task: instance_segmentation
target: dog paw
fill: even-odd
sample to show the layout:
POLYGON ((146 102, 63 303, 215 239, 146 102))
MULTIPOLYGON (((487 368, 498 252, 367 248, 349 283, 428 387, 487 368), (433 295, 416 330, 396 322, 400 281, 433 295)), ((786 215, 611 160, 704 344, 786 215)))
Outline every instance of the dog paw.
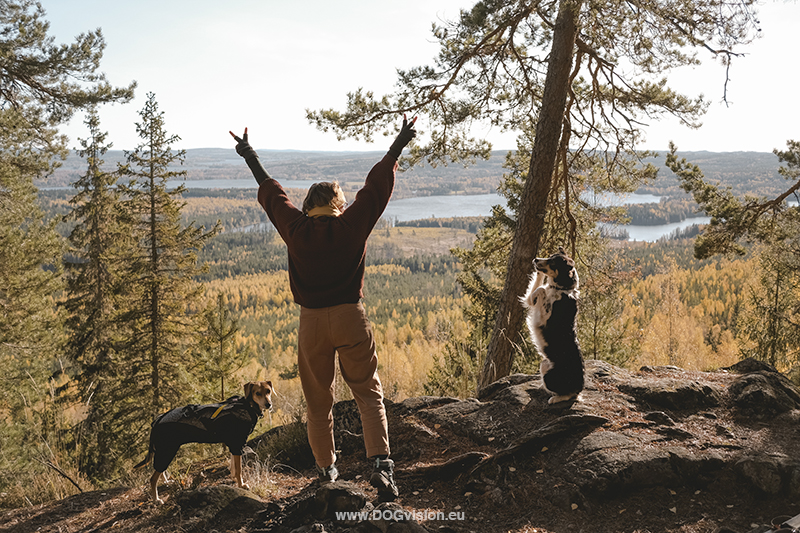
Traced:
POLYGON ((548 401, 549 405, 561 404, 561 403, 574 401, 577 399, 577 395, 559 395, 551 397, 548 401))

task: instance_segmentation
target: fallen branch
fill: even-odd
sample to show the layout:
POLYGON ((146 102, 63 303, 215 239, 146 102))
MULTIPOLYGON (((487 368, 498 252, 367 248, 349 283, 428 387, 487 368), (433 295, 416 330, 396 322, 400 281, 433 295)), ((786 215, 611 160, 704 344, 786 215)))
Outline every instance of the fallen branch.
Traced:
POLYGON ((49 461, 44 461, 37 459, 37 461, 46 466, 50 467, 63 477, 69 481, 83 494, 83 489, 68 475, 62 470, 51 462, 49 461))

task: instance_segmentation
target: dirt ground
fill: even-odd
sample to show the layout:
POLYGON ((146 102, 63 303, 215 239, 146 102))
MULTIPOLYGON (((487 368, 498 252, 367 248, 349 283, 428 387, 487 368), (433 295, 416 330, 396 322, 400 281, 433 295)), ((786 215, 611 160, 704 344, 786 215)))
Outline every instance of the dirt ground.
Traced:
MULTIPOLYGON (((568 440, 525 453, 517 453, 500 463, 489 483, 468 468, 445 476, 436 467, 465 454, 493 456, 508 446, 504 439, 488 437, 483 444, 456 431, 458 424, 445 427, 415 412, 390 411, 390 434, 399 450, 395 468, 396 479, 401 495, 397 502, 431 532, 550 533, 584 532, 643 533, 714 533, 725 531, 744 533, 770 524, 773 518, 800 515, 800 500, 788 494, 766 495, 748 488, 727 468, 715 479, 675 486, 652 486, 624 492, 585 494, 565 478, 562 467, 575 445, 568 440)), ((184 515, 174 500, 178 492, 199 486, 230 484, 226 456, 196 467, 184 477, 184 487, 174 484, 160 489, 167 502, 164 506, 151 503, 144 491, 146 472, 138 486, 79 494, 57 502, 0 513, 0 532, 18 533, 127 532, 145 533, 202 531, 203 525, 184 515)), ((725 402, 705 413, 715 424, 707 425, 692 416, 677 420, 676 441, 661 439, 672 446, 678 441, 689 450, 717 449, 722 454, 736 454, 748 451, 800 458, 800 429, 797 424, 785 425, 737 417, 725 402), (708 428, 730 428, 726 435, 708 428), (693 437, 678 439, 682 431, 693 437)), ((249 473, 253 492, 265 502, 279 504, 290 502, 315 481, 313 469, 273 463, 255 478, 249 473)), ((597 432, 623 428, 645 432, 653 430, 643 423, 643 411, 621 408, 619 389, 599 381, 590 383, 579 408, 609 419, 597 432)), ((342 454, 337 463, 342 479, 353 483, 373 501, 378 496, 367 481, 371 469, 360 452, 342 454)), ((528 409, 520 433, 562 416, 564 412, 528 409)), ((682 373, 684 377, 725 387, 735 378, 728 373, 682 373)), ((262 519, 242 517, 234 529, 216 529, 243 533, 268 531, 262 519)), ((343 525, 330 522, 321 525, 327 533, 349 531, 343 525)), ((521 411, 508 410, 507 416, 518 416, 521 411)))

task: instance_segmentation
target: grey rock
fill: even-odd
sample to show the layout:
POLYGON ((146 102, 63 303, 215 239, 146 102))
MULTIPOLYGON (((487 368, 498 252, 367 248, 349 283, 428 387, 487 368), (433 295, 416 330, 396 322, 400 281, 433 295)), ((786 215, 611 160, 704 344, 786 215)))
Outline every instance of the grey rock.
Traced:
POLYGON ((486 401, 492 399, 498 392, 513 386, 539 379, 539 376, 523 374, 514 374, 502 378, 490 384, 479 392, 478 399, 482 401, 486 401))
POLYGON ((442 480, 446 480, 453 479, 464 473, 469 473, 475 465, 490 457, 488 453, 474 451, 451 458, 443 463, 420 467, 397 474, 397 477, 419 476, 432 477, 442 480))
POLYGON ((654 428, 657 433, 669 439, 676 440, 684 440, 693 438, 695 436, 690 432, 685 430, 677 427, 671 426, 662 426, 654 428))
POLYGON ((794 410, 800 409, 800 390, 785 377, 777 373, 762 370, 746 374, 737 379, 729 388, 728 392, 734 405, 745 415, 762 419, 774 417, 779 414, 794 410))
POLYGON ((781 492, 782 484, 781 476, 778 464, 774 459, 767 457, 759 456, 761 457, 745 457, 739 460, 735 466, 737 472, 751 485, 766 494, 774 495, 781 492))
POLYGON ((574 414, 562 416, 543 426, 526 434, 514 442, 511 447, 503 452, 505 454, 512 454, 523 448, 534 449, 540 446, 545 445, 560 437, 565 436, 579 435, 581 431, 591 430, 608 422, 608 419, 595 415, 574 414))
POLYGON ((578 457, 590 454, 600 450, 622 448, 633 448, 641 444, 641 441, 629 437, 621 433, 612 431, 598 431, 588 435, 582 439, 573 452, 573 456, 578 457))
POLYGON ((499 427, 499 421, 506 419, 510 410, 508 406, 500 402, 482 402, 476 399, 469 399, 443 405, 439 407, 418 412, 417 416, 432 425, 439 425, 448 429, 454 433, 468 438, 480 444, 484 444, 497 440, 502 443, 504 436, 499 427))
POLYGON ((795 465, 789 468, 788 477, 788 492, 791 497, 795 498, 800 497, 800 465, 795 465))
POLYGON ((656 486, 672 486, 688 484, 704 484, 710 482, 716 472, 725 467, 725 460, 715 451, 694 452, 679 446, 650 447, 656 436, 646 434, 626 435, 611 431, 600 431, 587 436, 577 445, 567 462, 571 480, 582 490, 595 493, 602 493, 609 490, 634 490, 638 488, 656 486))
POLYGON ((619 390, 634 397, 637 401, 646 405, 661 407, 676 411, 696 410, 719 406, 722 396, 722 391, 719 387, 698 382, 694 380, 675 378, 633 378, 628 382, 619 384, 619 390))
POLYGON ((779 455, 762 455, 748 455, 741 458, 735 463, 735 470, 740 477, 763 494, 772 496, 786 494, 796 495, 800 494, 800 460, 779 455))
POLYGON ((318 523, 314 523, 314 524, 302 526, 298 528, 292 530, 291 533, 326 533, 326 530, 324 524, 318 523))
POLYGON ((437 407, 451 403, 459 402, 460 400, 456 398, 446 397, 422 396, 418 397, 408 398, 400 402, 393 405, 392 409, 405 414, 425 409, 437 407))
POLYGON ((267 508, 267 504, 248 491, 237 487, 222 485, 217 485, 189 491, 180 492, 175 497, 175 501, 185 516, 190 517, 211 523, 225 522, 227 524, 242 524, 248 519, 267 508))
POLYGON ((623 381, 627 381, 632 378, 632 373, 628 370, 615 366, 607 362, 598 360, 587 360, 584 365, 585 367, 584 373, 587 380, 593 380, 613 383, 617 383, 623 381))
POLYGON ((323 485, 316 491, 311 508, 314 515, 320 518, 335 518, 337 513, 355 512, 361 510, 365 505, 367 501, 367 497, 357 486, 345 481, 338 481, 323 485))
POLYGON ((724 370, 741 374, 745 374, 754 372, 765 371, 774 373, 778 373, 776 368, 769 364, 755 359, 751 357, 749 357, 723 369, 724 370))

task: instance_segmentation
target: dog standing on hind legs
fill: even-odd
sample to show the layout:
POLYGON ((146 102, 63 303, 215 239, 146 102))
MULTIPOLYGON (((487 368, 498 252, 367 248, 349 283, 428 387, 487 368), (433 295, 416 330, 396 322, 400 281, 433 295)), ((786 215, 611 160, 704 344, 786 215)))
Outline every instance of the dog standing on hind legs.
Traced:
POLYGON ((579 294, 579 280, 574 261, 567 256, 563 248, 559 248, 559 252, 548 258, 537 258, 533 261, 534 269, 526 295, 520 299, 527 310, 526 321, 534 344, 542 358, 540 370, 545 388, 553 395, 547 403, 552 404, 575 400, 584 387, 584 368, 582 355, 577 341, 576 324, 579 294))
POLYGON ((244 397, 234 396, 218 404, 202 405, 189 405, 173 409, 157 417, 152 425, 148 453, 147 457, 133 468, 140 468, 153 460, 154 472, 150 478, 149 493, 155 502, 164 503, 158 496, 157 485, 160 478, 168 481, 166 471, 182 445, 190 442, 209 443, 225 443, 231 454, 231 476, 239 487, 249 489, 242 477, 241 455, 248 437, 255 427, 264 410, 268 410, 271 406, 272 383, 267 381, 245 383, 244 388, 244 397))

